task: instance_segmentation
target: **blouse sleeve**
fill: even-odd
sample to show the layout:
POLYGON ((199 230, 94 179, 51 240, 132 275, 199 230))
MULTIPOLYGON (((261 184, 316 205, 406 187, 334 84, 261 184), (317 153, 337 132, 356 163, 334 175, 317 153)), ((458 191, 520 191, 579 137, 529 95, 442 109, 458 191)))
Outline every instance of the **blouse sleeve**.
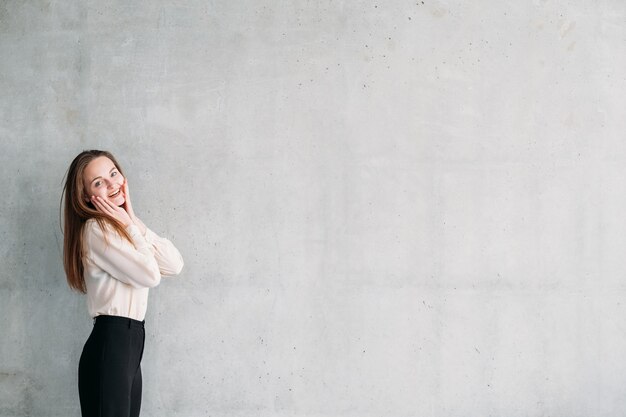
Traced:
POLYGON ((154 255, 159 267, 160 273, 163 276, 168 276, 179 275, 183 269, 184 263, 182 256, 178 250, 171 241, 166 238, 159 236, 149 228, 139 219, 137 220, 145 227, 146 231, 144 236, 146 240, 152 247, 154 255))
POLYGON ((150 245, 141 233, 137 225, 131 224, 126 229, 129 233, 137 249, 129 242, 116 233, 107 233, 107 243, 104 239, 104 232, 94 220, 87 224, 87 242, 89 250, 87 255, 94 264, 108 273, 114 278, 136 288, 155 287, 160 283, 161 276, 158 264, 150 245))

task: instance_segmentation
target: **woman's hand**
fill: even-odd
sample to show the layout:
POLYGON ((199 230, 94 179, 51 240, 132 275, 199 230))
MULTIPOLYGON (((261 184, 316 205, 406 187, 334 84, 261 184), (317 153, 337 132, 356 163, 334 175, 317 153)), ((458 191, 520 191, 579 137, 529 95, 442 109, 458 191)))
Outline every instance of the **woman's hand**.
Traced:
POLYGON ((109 201, 98 196, 92 196, 91 199, 97 211, 104 213, 114 218, 120 222, 126 227, 134 223, 131 217, 124 208, 117 206, 109 201))
POLYGON ((132 207, 131 199, 130 198, 127 179, 125 177, 122 187, 122 191, 124 195, 124 202, 122 206, 129 215, 133 223, 139 227, 141 233, 145 236, 146 232, 146 227, 140 219, 136 216, 132 207))
POLYGON ((122 206, 124 209, 128 214, 132 221, 135 222, 136 217, 134 211, 132 207, 130 196, 129 194, 128 183, 126 178, 124 178, 124 182, 122 186, 122 191, 124 195, 124 200, 125 200, 122 206))

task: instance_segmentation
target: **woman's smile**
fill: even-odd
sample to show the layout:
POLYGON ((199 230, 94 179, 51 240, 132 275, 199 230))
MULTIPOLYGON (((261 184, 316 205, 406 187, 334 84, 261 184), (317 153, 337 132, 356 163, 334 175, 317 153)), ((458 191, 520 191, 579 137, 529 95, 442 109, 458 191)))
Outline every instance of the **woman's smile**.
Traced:
POLYGON ((120 187, 117 192, 111 195, 107 196, 108 200, 115 204, 119 205, 123 204, 124 200, 124 195, 122 191, 121 187, 120 187))

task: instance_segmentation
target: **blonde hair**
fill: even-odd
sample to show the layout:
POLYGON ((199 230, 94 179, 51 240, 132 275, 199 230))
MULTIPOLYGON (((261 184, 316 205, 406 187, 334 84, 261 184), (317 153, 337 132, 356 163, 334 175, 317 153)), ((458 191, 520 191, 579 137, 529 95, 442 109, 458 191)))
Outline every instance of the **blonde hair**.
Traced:
POLYGON ((84 278, 82 260, 84 255, 83 240, 83 230, 88 220, 93 218, 104 232, 109 226, 121 236, 132 243, 132 239, 122 224, 114 218, 96 210, 92 202, 87 202, 83 177, 84 171, 87 166, 93 159, 103 156, 107 157, 113 162, 120 173, 124 175, 121 167, 110 152, 98 150, 85 150, 75 157, 66 173, 66 179, 61 197, 64 207, 62 232, 64 236, 63 251, 63 264, 68 284, 71 289, 86 295, 87 290, 84 278))

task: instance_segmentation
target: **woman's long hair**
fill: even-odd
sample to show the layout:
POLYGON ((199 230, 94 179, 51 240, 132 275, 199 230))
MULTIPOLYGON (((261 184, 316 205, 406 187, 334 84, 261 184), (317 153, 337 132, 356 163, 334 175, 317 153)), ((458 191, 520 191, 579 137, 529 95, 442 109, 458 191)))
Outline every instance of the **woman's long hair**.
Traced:
POLYGON ((83 230, 88 219, 93 217, 103 231, 109 226, 121 236, 133 244, 131 238, 122 223, 111 217, 98 211, 91 201, 85 202, 85 188, 83 178, 84 170, 91 161, 98 157, 105 156, 112 161, 120 173, 124 176, 122 169, 112 154, 106 151, 96 150, 85 150, 75 157, 66 173, 66 180, 61 198, 64 203, 64 207, 62 232, 64 236, 63 253, 63 263, 67 281, 72 290, 85 294, 87 290, 83 273, 83 258, 84 254, 83 241, 83 230))

